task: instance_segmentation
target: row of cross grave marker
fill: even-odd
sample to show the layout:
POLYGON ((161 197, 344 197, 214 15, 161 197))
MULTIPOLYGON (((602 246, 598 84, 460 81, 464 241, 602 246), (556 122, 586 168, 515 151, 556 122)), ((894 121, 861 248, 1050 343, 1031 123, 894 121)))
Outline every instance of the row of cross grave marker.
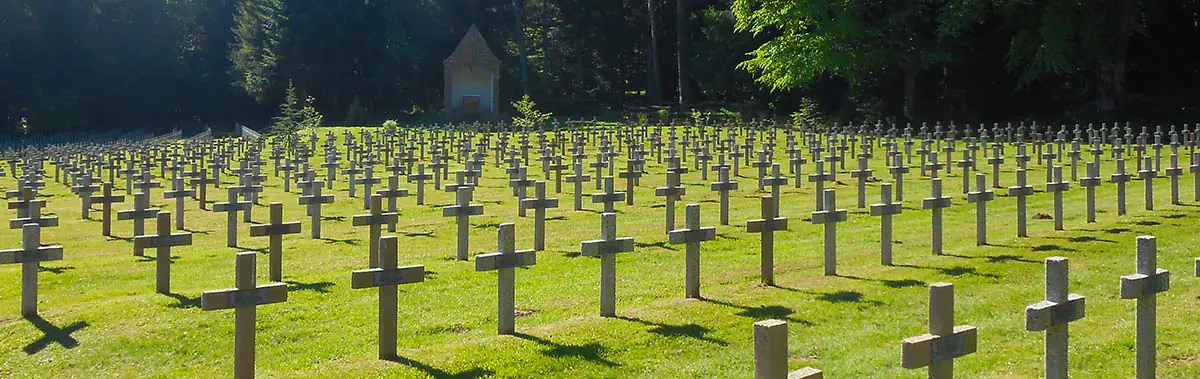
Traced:
MULTIPOLYGON (((632 250, 632 239, 619 239, 615 237, 615 214, 610 213, 602 216, 602 240, 585 242, 583 249, 586 255, 599 255, 602 259, 602 279, 601 302, 602 314, 612 315, 615 314, 615 295, 614 291, 615 275, 613 274, 615 267, 615 260, 611 260, 612 254, 624 251, 632 250), (624 250, 626 245, 629 246, 628 250, 624 250), (612 228, 612 233, 608 232, 612 228), (605 257, 610 257, 610 259, 605 259, 605 257)), ((230 200, 216 207, 215 211, 229 212, 231 229, 236 222, 236 211, 245 208, 257 197, 255 187, 261 188, 256 184, 262 179, 252 179, 253 175, 253 170, 247 171, 244 159, 238 169, 231 169, 239 178, 239 185, 230 188, 230 200), (247 201, 238 201, 234 195, 231 194, 235 191, 247 198, 247 201)), ((834 197, 833 192, 818 192, 819 204, 812 220, 814 223, 826 225, 827 230, 834 229, 834 233, 826 233, 826 249, 827 263, 831 262, 834 264, 827 264, 827 273, 834 273, 836 260, 831 259, 833 249, 829 246, 835 246, 836 242, 836 236, 831 242, 830 235, 836 235, 836 222, 845 220, 845 210, 837 210, 831 201, 834 197)), ((129 181, 126 186, 126 190, 130 191, 134 188, 141 190, 140 195, 135 195, 135 206, 133 210, 124 212, 125 216, 118 216, 127 219, 135 220, 135 229, 138 228, 138 223, 143 222, 145 218, 154 216, 155 211, 148 208, 147 194, 150 189, 156 187, 150 179, 152 177, 147 172, 144 165, 143 170, 139 172, 131 170, 126 174, 129 181), (140 178, 137 186, 131 183, 135 174, 140 178), (138 197, 143 199, 139 204, 138 197)), ((479 161, 481 155, 479 151, 475 152, 474 161, 464 161, 467 165, 467 169, 461 172, 456 183, 453 188, 447 188, 458 193, 460 200, 462 194, 466 193, 466 202, 460 201, 461 208, 466 216, 478 214, 474 212, 482 212, 481 206, 473 206, 469 204, 471 191, 478 182, 480 175, 480 170, 483 166, 479 161), (464 179, 470 180, 464 183, 464 179)), ((676 157, 674 147, 668 149, 670 155, 666 159, 670 167, 668 170, 668 186, 660 188, 661 192, 660 196, 667 197, 667 201, 671 203, 681 196, 683 188, 679 181, 679 175, 687 172, 687 168, 679 167, 679 161, 686 159, 686 155, 687 149, 682 149, 683 157, 676 157), (674 183, 669 179, 674 177, 674 183)), ((160 219, 160 227, 159 235, 154 237, 154 239, 147 238, 141 239, 142 243, 135 243, 135 249, 139 250, 145 247, 158 247, 160 250, 160 263, 163 256, 169 256, 169 248, 183 239, 183 237, 171 236, 169 230, 163 233, 162 226, 170 222, 161 222, 170 218, 164 212, 158 216, 160 219), (168 249, 166 254, 161 253, 164 248, 168 249), (166 241, 161 243, 158 241, 166 241)), ((786 179, 782 178, 777 165, 772 165, 772 177, 765 176, 765 170, 767 166, 767 161, 771 155, 773 150, 764 150, 759 152, 760 160, 752 164, 760 169, 760 173, 759 182, 760 186, 772 186, 772 194, 778 194, 778 187, 782 185, 786 185, 786 179)), ((766 228, 766 231, 773 231, 782 224, 786 228, 786 219, 779 219, 779 195, 764 198, 763 204, 764 224, 766 220, 770 220, 770 226, 766 228)), ((597 168, 597 175, 596 177, 598 185, 602 173, 601 169, 605 167, 609 168, 609 175, 605 176, 606 190, 604 193, 597 195, 602 203, 606 203, 606 210, 611 210, 612 204, 621 200, 617 194, 621 194, 613 189, 611 174, 615 165, 610 163, 603 166, 592 166, 597 168)), ((704 240, 707 233, 699 230, 698 225, 693 226, 690 221, 688 227, 684 230, 688 233, 671 233, 672 243, 682 242, 689 244, 689 252, 693 250, 693 245, 698 251, 698 243, 704 240), (677 235, 683 235, 688 237, 674 237, 677 235), (677 242, 676 238, 681 238, 677 242)), ((632 189, 639 177, 640 168, 635 164, 630 164, 626 172, 621 176, 627 180, 627 191, 630 196, 625 198, 628 202, 632 202, 632 189)), ((728 171, 728 167, 717 167, 724 175, 720 182, 713 185, 714 190, 722 191, 723 198, 727 196, 727 192, 732 187, 736 187, 736 183, 727 179, 728 171)), ((941 197, 939 192, 936 188, 934 197, 927 201, 927 207, 935 210, 935 219, 939 219, 936 214, 942 208, 949 205, 948 198, 941 197)), ((818 166, 818 173, 814 174, 817 178, 816 183, 820 186, 824 181, 836 181, 836 170, 832 173, 824 173, 821 164, 823 163, 820 157, 813 156, 818 166)), ((316 199, 316 215, 314 215, 314 237, 319 236, 319 214, 320 204, 326 203, 325 198, 317 191, 315 195, 309 194, 309 199, 316 199)), ((688 259, 689 264, 688 275, 688 296, 693 296, 693 277, 698 278, 698 264, 695 265, 696 269, 696 275, 692 274, 692 266, 693 256, 697 257, 696 262, 698 259, 698 254, 689 254, 688 259)), ((380 208, 376 205, 367 221, 363 225, 371 225, 373 229, 377 229, 381 223, 388 223, 385 221, 379 221, 380 211, 374 210, 380 208)), ((299 225, 289 226, 277 226, 281 223, 273 218, 272 223, 274 228, 259 228, 259 230, 271 229, 275 233, 293 232, 299 225)), ((863 163, 866 160, 860 155, 860 165, 859 170, 852 172, 852 176, 859 178, 861 183, 864 183, 868 171, 863 163)), ((1140 175, 1142 179, 1153 179, 1157 173, 1150 170, 1151 164, 1149 158, 1145 158, 1144 166, 1146 167, 1140 175)), ((227 155, 222 158, 227 162, 223 163, 214 160, 212 167, 214 167, 214 177, 224 168, 230 167, 227 161, 231 158, 227 155)), ((931 152, 930 157, 932 163, 929 164, 932 175, 936 177, 936 173, 941 167, 938 162, 936 152, 931 152)), ((1054 190, 1050 188, 1061 186, 1062 181, 1061 176, 1061 168, 1057 168, 1058 173, 1053 177, 1058 181, 1049 183, 1047 187, 1061 196, 1061 190, 1054 190)), ((361 180, 350 180, 351 192, 355 184, 361 184, 367 186, 377 183, 371 180, 369 173, 365 181, 361 180)), ((990 198, 990 196, 983 196, 984 191, 981 184, 974 196, 969 195, 969 199, 973 197, 979 202, 984 202, 983 198, 990 198)), ((597 155, 597 162, 611 162, 613 153, 610 147, 609 153, 597 155)), ((674 206, 667 208, 668 216, 667 229, 673 230, 673 214, 674 206)), ((90 176, 89 179, 84 179, 79 186, 83 191, 91 191, 90 176)), ((825 157, 826 160, 834 163, 841 162, 844 168, 845 163, 845 159, 835 156, 825 157)), ((236 246, 236 229, 229 232, 231 246, 236 246)), ((543 195, 539 195, 537 199, 522 199, 519 206, 523 209, 527 207, 524 200, 528 200, 543 201, 543 195)), ((528 184, 528 179, 522 174, 520 179, 514 179, 520 181, 522 190, 528 184)), ((201 175, 202 181, 200 184, 201 194, 208 183, 203 183, 208 180, 206 175, 201 175)), ((110 188, 109 193, 102 196, 101 202, 111 200, 113 201, 110 188)), ((860 207, 864 205, 864 197, 862 193, 864 185, 860 184, 860 207)), ((837 150, 845 152, 846 138, 841 138, 842 146, 838 146, 837 150)), ((385 194, 379 196, 394 200, 395 192, 385 194)), ((379 242, 374 236, 370 239, 374 242, 371 246, 377 250, 379 242)), ((463 217, 458 212, 447 210, 448 216, 454 216, 463 217)), ((372 254, 371 262, 372 266, 378 265, 376 255, 378 254, 372 254)), ((734 155, 731 151, 730 155, 734 158, 734 170, 737 171, 737 159, 738 155, 734 155)), ((1181 171, 1174 162, 1173 168, 1169 169, 1168 173, 1181 171)), ((460 252, 465 250, 466 245, 460 237, 460 252)), ((368 161, 372 159, 370 153, 364 153, 359 149, 359 155, 366 155, 368 161)), ((311 191, 314 183, 312 180, 308 179, 309 185, 306 191, 311 191)), ((368 189, 368 194, 364 198, 365 203, 372 197, 368 189)), ((1051 154, 1044 153, 1048 161, 1054 158, 1051 154)), ((964 164, 959 167, 964 167, 964 178, 969 165, 964 164)), ((886 216, 890 216, 889 211, 881 211, 880 215, 886 216)), ((902 177, 897 177, 897 185, 898 189, 902 185, 900 179, 902 177)), ((935 187, 939 187, 940 179, 934 179, 935 187)), ((893 154, 896 161, 900 161, 900 154, 893 154)), ((693 207, 689 205, 689 221, 691 217, 693 207)), ((536 207, 537 203, 531 203, 529 208, 540 209, 536 207)), ((698 297, 698 282, 694 287, 696 295, 698 297)), ((177 191, 180 186, 173 181, 173 186, 177 191)), ((766 250, 766 246, 767 237, 764 235, 764 250, 766 250)), ((1118 154, 1118 163, 1119 167, 1123 163, 1118 154)), ((796 168, 799 172, 799 165, 789 165, 789 167, 796 168)), ((863 145, 864 155, 868 149, 867 145, 863 145)), ((220 185, 219 180, 213 179, 214 184, 220 185)), ((1152 209, 1152 204, 1148 201, 1147 208, 1152 209)), ((395 186, 390 186, 389 191, 395 191, 395 186)), ((309 200, 308 204, 313 207, 314 201, 309 200)), ((351 171, 347 173, 352 176, 357 172, 351 171)), ((252 226, 252 235, 254 235, 256 229, 252 226)), ((353 170, 354 161, 351 161, 351 170, 353 170)), ((417 180, 428 180, 421 176, 417 180)), ((767 275, 764 273, 764 281, 767 281, 767 275)), ((522 168, 517 171, 524 175, 522 168)), ((165 195, 169 198, 177 198, 170 195, 165 195)), ((764 262, 768 255, 764 253, 764 262)), ((890 203, 885 197, 885 204, 890 203)), ((160 275, 160 282, 165 275, 160 275)), ((502 294, 501 306, 504 303, 502 294)), ((952 149, 953 144, 946 147, 952 149)), ((1148 189, 1153 187, 1147 183, 1148 189)), ((462 220, 460 217, 460 225, 463 225, 462 220)), ((1139 167, 1144 163, 1139 161, 1139 167)), ((319 188, 321 184, 317 184, 315 187, 319 188)), ((272 266, 274 271, 275 264, 273 262, 272 266)), ((163 272, 160 264, 160 273, 163 272)), ((273 259, 277 254, 272 254, 273 259)), ((435 162, 438 161, 435 154, 435 162)), ((706 169, 703 175, 707 175, 706 169)), ((204 201, 200 205, 204 207, 204 201)), ((1060 209, 1055 213, 1061 213, 1060 209)), ((727 212, 722 211, 723 216, 727 212)), ((394 221, 389 225, 395 225, 394 221)), ((1118 173, 1124 172, 1120 169, 1118 173)), ((723 166, 722 163, 716 166, 723 166)), ((602 141, 606 137, 601 137, 602 141)), ((252 153, 254 148, 250 148, 252 153)), ((464 151, 469 151, 469 149, 464 149, 464 151)), ((660 154, 659 159, 663 159, 660 154)), ((111 188, 111 183, 107 185, 111 188)), ((36 189, 36 185, 31 186, 36 189)), ((518 195, 523 198, 523 194, 518 195)), ((90 202, 92 197, 88 197, 90 202)), ((727 207, 722 207, 723 211, 727 207)), ((698 205, 697 210, 696 214, 698 215, 698 205)), ((503 246, 500 250, 504 251, 503 246)), ((1061 204, 1061 201, 1055 203, 1061 204)), ((277 235, 271 238, 275 239, 277 235)), ((272 246, 276 244, 273 241, 272 246)), ((968 160, 964 157, 964 161, 968 160)), ((630 162, 634 162, 631 158, 630 162)), ((307 177, 311 178, 311 174, 307 177)), ((107 206, 111 204, 103 204, 107 206)), ((272 260, 276 262, 279 260, 272 260)), ((273 272, 272 277, 275 276, 273 272)))

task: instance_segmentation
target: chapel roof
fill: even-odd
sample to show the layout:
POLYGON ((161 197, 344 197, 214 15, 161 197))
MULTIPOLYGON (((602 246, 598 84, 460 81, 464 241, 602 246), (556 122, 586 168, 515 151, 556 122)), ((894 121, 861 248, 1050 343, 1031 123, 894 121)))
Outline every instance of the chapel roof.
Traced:
POLYGON ((460 43, 451 55, 442 62, 447 67, 452 67, 471 66, 478 65, 498 68, 501 62, 490 49, 483 37, 475 25, 472 25, 467 32, 460 43))

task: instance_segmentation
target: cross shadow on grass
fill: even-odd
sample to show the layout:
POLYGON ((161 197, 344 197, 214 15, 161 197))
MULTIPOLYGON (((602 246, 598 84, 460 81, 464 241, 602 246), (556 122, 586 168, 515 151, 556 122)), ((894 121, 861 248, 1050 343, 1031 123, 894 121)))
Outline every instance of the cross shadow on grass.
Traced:
POLYGON ((359 241, 350 239, 337 239, 326 237, 322 237, 321 240, 326 242, 333 243, 338 243, 350 245, 359 245, 359 241))
POLYGON ((39 266, 38 269, 39 272, 47 272, 55 274, 62 274, 63 272, 75 269, 75 267, 73 266, 50 267, 44 266, 39 266))
POLYGON ((480 378, 493 376, 496 372, 483 368, 474 368, 464 371, 456 373, 450 373, 432 366, 408 358, 397 356, 385 358, 383 360, 408 366, 421 371, 437 379, 457 379, 480 378))
POLYGON ((1072 237, 1066 238, 1069 242, 1076 243, 1102 242, 1113 243, 1117 241, 1111 240, 1098 238, 1093 236, 1076 236, 1078 237, 1072 237))
POLYGON ((901 267, 923 269, 935 270, 945 275, 957 277, 966 275, 979 276, 994 279, 1000 279, 999 275, 988 273, 981 273, 976 268, 970 267, 957 266, 948 268, 910 265, 898 264, 894 266, 901 267))
POLYGON ((201 304, 201 296, 189 297, 172 292, 165 295, 176 300, 176 303, 167 305, 170 308, 184 309, 191 308, 199 308, 201 304))
POLYGON ((856 280, 869 281, 878 282, 888 288, 902 288, 922 286, 921 287, 928 285, 923 281, 912 279, 889 280, 887 279, 871 279, 854 276, 842 275, 838 275, 838 277, 856 280))
POLYGON ((67 349, 71 349, 77 347, 79 343, 71 334, 90 325, 84 321, 78 321, 65 327, 59 327, 55 325, 38 315, 26 318, 33 326, 37 328, 43 333, 42 337, 26 345, 22 350, 27 354, 35 354, 43 350, 52 343, 56 343, 67 349))
POLYGON ((721 346, 727 346, 729 342, 719 339, 706 336, 712 329, 696 324, 692 323, 677 325, 664 324, 640 319, 632 317, 621 316, 617 316, 616 319, 638 323, 644 325, 654 327, 648 330, 651 333, 666 337, 687 337, 715 344, 721 346))
POLYGON ((660 242, 647 243, 635 242, 635 247, 640 248, 658 248, 673 251, 677 251, 679 249, 669 244, 665 241, 658 241, 660 242))
POLYGON ((1030 248, 1033 251, 1037 252, 1058 251, 1063 251, 1072 252, 1079 251, 1076 249, 1070 248, 1059 245, 1053 244, 1043 244, 1041 245, 1037 245, 1030 248))
POLYGON ((184 228, 182 231, 189 233, 196 234, 206 235, 210 234, 210 231, 194 230, 193 230, 189 228, 184 228))
MULTIPOLYGON (((152 254, 148 256, 142 256, 136 257, 138 262, 157 262, 157 257, 152 254)), ((173 255, 168 258, 172 262, 170 263, 175 263, 181 257, 173 255)))
POLYGON ((322 221, 330 221, 341 222, 346 220, 348 218, 345 216, 321 216, 322 221))
POLYGON ((779 319, 810 326, 816 325, 810 321, 796 318, 791 316, 794 312, 791 308, 775 305, 747 306, 719 300, 704 298, 703 301, 714 304, 737 309, 740 310, 735 315, 755 320, 779 319))
POLYGON ((432 238, 435 236, 433 231, 423 232, 411 232, 399 231, 400 234, 406 237, 423 237, 432 238))
POLYGON ((610 367, 620 367, 621 364, 611 361, 604 357, 606 348, 601 344, 594 342, 578 345, 571 345, 558 343, 539 337, 523 333, 514 333, 513 336, 525 340, 537 343, 546 348, 540 352, 548 357, 557 358, 567 357, 580 359, 610 367))
POLYGON ((331 292, 328 288, 335 286, 335 283, 326 281, 324 282, 318 282, 306 283, 295 281, 286 280, 284 281, 288 286, 288 292, 303 291, 311 291, 321 293, 327 293, 331 292))

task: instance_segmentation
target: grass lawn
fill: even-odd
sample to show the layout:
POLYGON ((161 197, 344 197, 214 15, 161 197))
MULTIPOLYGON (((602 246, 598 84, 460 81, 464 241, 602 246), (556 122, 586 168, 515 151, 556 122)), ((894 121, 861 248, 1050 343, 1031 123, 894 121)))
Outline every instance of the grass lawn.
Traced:
MULTIPOLYGON (((1106 155, 1098 195, 1098 223, 1085 224, 1084 190, 1075 183, 1066 195, 1065 231, 1053 231, 1053 220, 1029 220, 1029 238, 1016 238, 1014 201, 999 188, 989 210, 989 246, 975 247, 975 207, 962 196, 960 170, 946 177, 944 193, 955 199, 945 214, 945 256, 930 255, 930 212, 919 209, 931 186, 915 167, 905 180, 904 213, 895 217, 895 266, 881 266, 878 253, 879 219, 857 208, 853 160, 837 176, 838 206, 850 210, 849 221, 838 226, 838 277, 822 277, 822 227, 807 222, 814 205, 813 184, 783 188, 781 215, 790 219, 790 230, 776 233, 776 287, 759 286, 759 235, 745 232, 746 220, 760 218, 754 168, 742 167, 739 190, 731 194, 730 226, 718 226, 718 238, 702 246, 702 301, 684 299, 684 247, 666 244, 663 200, 652 189, 665 184, 664 167, 651 157, 632 206, 618 204, 618 235, 636 238, 636 250, 617 257, 617 318, 599 318, 599 260, 580 256, 580 241, 599 238, 599 206, 584 200, 589 211, 573 211, 570 183, 557 195, 551 178, 547 192, 560 199, 560 208, 548 211, 547 250, 538 253, 537 265, 516 272, 517 335, 496 336, 496 273, 476 273, 472 262, 454 261, 456 227, 439 209, 454 202, 452 194, 426 187, 426 206, 417 206, 412 196, 400 200, 400 265, 425 264, 427 281, 400 287, 399 360, 376 360, 376 289, 350 290, 351 271, 368 268, 367 227, 351 227, 352 215, 364 213, 361 198, 349 198, 344 174, 335 186, 336 203, 324 207, 323 240, 310 240, 308 218, 294 193, 283 193, 281 179, 271 176, 253 219, 266 223, 269 202, 285 203, 285 220, 304 222, 303 233, 285 237, 283 272, 290 289, 288 302, 258 307, 257 372, 262 377, 643 377, 647 378, 750 377, 753 371, 752 322, 773 317, 789 321, 791 368, 814 366, 834 378, 919 378, 925 372, 900 368, 900 339, 926 332, 928 284, 945 281, 956 285, 956 323, 979 327, 979 351, 955 362, 961 378, 1041 378, 1044 333, 1024 331, 1024 306, 1044 299, 1044 257, 1065 256, 1071 259, 1071 292, 1087 296, 1087 317, 1071 324, 1071 372, 1080 379, 1134 376, 1134 301, 1119 299, 1119 276, 1135 273, 1135 237, 1157 235, 1160 267, 1174 272, 1172 288, 1158 300, 1159 378, 1200 377, 1200 344, 1190 337, 1200 326, 1195 310, 1200 302, 1200 280, 1192 275, 1200 239, 1200 204, 1192 201, 1192 174, 1181 178, 1183 206, 1169 205, 1169 180, 1155 180, 1156 211, 1143 211, 1142 181, 1128 184, 1129 215, 1116 215, 1115 186, 1106 182, 1115 165, 1106 155)), ((266 249, 267 238, 250 238, 247 224, 240 224, 240 248, 225 247, 225 215, 199 210, 195 201, 187 200, 187 228, 194 232, 194 245, 173 249, 172 296, 154 293, 154 260, 132 257, 131 221, 114 222, 114 238, 101 237, 98 211, 81 221, 79 199, 53 180, 53 167, 47 164, 47 211, 60 217, 61 226, 42 230, 42 243, 64 245, 64 260, 44 263, 40 276, 40 321, 20 318, 20 265, 0 267, 0 377, 229 377, 232 373, 234 312, 199 310, 201 292, 234 286, 235 252, 266 249)), ((484 206, 485 215, 471 218, 471 254, 495 252, 498 224, 516 222, 517 249, 532 248, 533 217, 519 218, 507 177, 490 156, 474 202, 484 206)), ((702 203, 703 226, 718 225, 717 196, 695 169, 683 176, 688 193, 678 205, 677 222, 682 227, 684 203, 702 203)), ((1029 199, 1029 215, 1052 214, 1052 194, 1043 193, 1044 167, 1032 162, 1028 180, 1039 192, 1029 199)), ((1015 185, 1015 148, 1008 147, 1001 185, 1015 185)), ((0 250, 20 247, 20 230, 0 230, 0 250)), ((875 177, 889 183, 881 148, 871 162, 875 177)), ((175 203, 153 190, 152 205, 173 212, 175 203)), ((868 204, 879 201, 879 182, 868 183, 868 204)), ((258 258, 259 284, 266 282, 268 258, 258 258)), ((530 175, 541 178, 540 163, 532 153, 530 175)), ((209 189, 209 201, 224 201, 226 191, 209 189)), ((782 132, 775 157, 786 168, 782 132)), ((13 189, 16 180, 4 176, 0 188, 13 189)), ((815 169, 812 161, 804 167, 805 177, 815 169)), ((132 198, 114 210, 130 209, 132 198)), ((584 193, 597 192, 589 182, 584 193)))

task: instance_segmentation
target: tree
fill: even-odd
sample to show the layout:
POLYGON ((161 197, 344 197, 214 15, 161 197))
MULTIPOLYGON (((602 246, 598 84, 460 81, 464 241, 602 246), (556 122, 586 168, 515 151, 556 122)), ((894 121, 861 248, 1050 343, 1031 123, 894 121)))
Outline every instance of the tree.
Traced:
POLYGON ((650 47, 647 52, 646 64, 647 68, 647 76, 646 99, 649 104, 659 104, 662 100, 661 75, 660 75, 658 59, 659 54, 658 35, 656 12, 659 5, 659 0, 645 0, 647 11, 650 36, 649 37, 649 43, 650 47))
POLYGON ((691 47, 689 20, 691 15, 687 0, 676 0, 676 26, 677 48, 678 103, 681 105, 693 102, 692 96, 690 60, 692 59, 690 47, 691 47))
POLYGON ((234 32, 235 40, 230 54, 231 68, 234 84, 260 103, 266 102, 269 92, 276 86, 281 49, 286 31, 286 18, 283 0, 242 0, 237 6, 234 21, 234 32))

